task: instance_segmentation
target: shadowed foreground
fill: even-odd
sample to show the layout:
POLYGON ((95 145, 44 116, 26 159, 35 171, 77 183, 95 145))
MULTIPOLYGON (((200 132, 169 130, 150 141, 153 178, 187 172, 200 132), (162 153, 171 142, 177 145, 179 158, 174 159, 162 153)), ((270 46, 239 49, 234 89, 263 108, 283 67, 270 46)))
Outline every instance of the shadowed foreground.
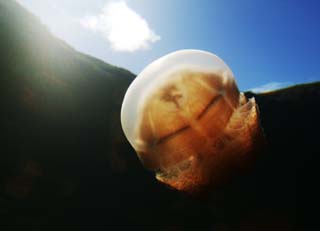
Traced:
MULTIPOLYGON (((248 175, 240 176, 225 187, 211 192, 209 198, 192 199, 185 196, 157 183, 152 174, 143 169, 129 145, 120 133, 113 139, 113 145, 105 145, 104 135, 100 129, 93 130, 87 140, 88 128, 83 127, 77 130, 65 130, 65 126, 54 131, 61 134, 52 138, 47 127, 39 127, 41 134, 37 139, 42 142, 25 152, 3 148, 2 157, 6 156, 8 162, 2 162, 2 173, 0 205, 1 225, 6 225, 11 230, 25 229, 30 230, 85 230, 90 229, 105 230, 111 227, 151 230, 291 230, 300 226, 305 230, 314 222, 312 214, 315 208, 312 204, 316 196, 314 192, 315 168, 314 156, 318 153, 317 132, 320 127, 317 119, 320 115, 319 108, 313 105, 319 105, 320 83, 315 83, 255 96, 260 107, 261 118, 268 144, 266 152, 261 154, 256 166, 248 175), (64 141, 77 136, 82 142, 67 143, 64 141)), ((21 150, 24 144, 37 142, 29 135, 22 136, 15 135, 15 148, 21 150)), ((25 128, 28 124, 21 124, 20 129, 25 128)))

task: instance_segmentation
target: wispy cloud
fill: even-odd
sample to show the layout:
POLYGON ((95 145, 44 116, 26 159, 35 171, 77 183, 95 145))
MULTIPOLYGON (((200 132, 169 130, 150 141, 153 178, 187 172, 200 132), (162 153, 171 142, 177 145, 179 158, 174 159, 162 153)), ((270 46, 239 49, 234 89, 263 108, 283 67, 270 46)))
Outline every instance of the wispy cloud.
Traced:
POLYGON ((160 40, 160 36, 155 33, 149 26, 146 20, 132 9, 128 7, 127 3, 124 1, 114 1, 106 4, 101 13, 95 16, 87 16, 81 20, 81 24, 86 28, 91 30, 102 34, 110 43, 112 48, 117 51, 127 51, 132 52, 136 51, 150 48, 151 44, 159 40, 160 40))
POLYGON ((287 87, 294 84, 291 82, 269 82, 269 83, 259 86, 255 88, 250 89, 248 90, 257 93, 269 92, 274 90, 287 87))

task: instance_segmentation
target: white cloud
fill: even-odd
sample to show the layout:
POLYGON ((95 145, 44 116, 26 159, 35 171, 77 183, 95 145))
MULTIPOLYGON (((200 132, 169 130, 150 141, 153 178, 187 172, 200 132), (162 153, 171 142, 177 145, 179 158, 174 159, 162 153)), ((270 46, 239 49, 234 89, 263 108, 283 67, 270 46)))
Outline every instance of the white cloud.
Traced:
POLYGON ((117 51, 127 51, 131 52, 145 49, 149 48, 151 44, 161 39, 154 31, 149 28, 147 21, 133 10, 127 6, 126 1, 119 1, 107 3, 100 14, 95 16, 88 16, 81 20, 81 24, 86 28, 102 34, 103 36, 107 38, 110 43, 112 48, 117 51))
POLYGON ((268 83, 258 87, 250 89, 248 90, 257 93, 261 93, 273 91, 277 89, 284 88, 289 86, 293 84, 292 82, 272 82, 268 83))

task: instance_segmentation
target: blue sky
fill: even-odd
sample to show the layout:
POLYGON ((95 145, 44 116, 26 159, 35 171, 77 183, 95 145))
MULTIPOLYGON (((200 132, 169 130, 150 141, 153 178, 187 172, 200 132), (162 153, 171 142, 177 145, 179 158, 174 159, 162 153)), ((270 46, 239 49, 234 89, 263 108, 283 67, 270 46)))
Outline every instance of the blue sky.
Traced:
POLYGON ((216 54, 228 64, 234 73, 240 90, 254 89, 258 91, 263 91, 293 84, 307 82, 320 81, 320 13, 320 2, 315 0, 302 1, 288 0, 120 0, 16 0, 32 12, 37 15, 53 34, 62 39, 78 50, 101 59, 109 63, 126 68, 137 74, 149 63, 165 54, 176 50, 189 48, 206 50, 216 54), (124 20, 130 18, 129 22, 124 20))

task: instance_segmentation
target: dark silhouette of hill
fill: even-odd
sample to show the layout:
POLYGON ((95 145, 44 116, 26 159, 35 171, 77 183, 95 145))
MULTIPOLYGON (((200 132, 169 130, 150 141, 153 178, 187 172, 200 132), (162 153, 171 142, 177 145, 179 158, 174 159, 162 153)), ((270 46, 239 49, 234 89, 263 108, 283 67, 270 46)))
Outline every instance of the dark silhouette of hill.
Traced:
POLYGON ((312 208, 316 195, 314 189, 316 182, 316 164, 314 157, 319 154, 320 83, 301 85, 265 94, 254 94, 248 91, 246 96, 254 96, 260 108, 262 125, 268 142, 265 152, 260 155, 254 169, 245 176, 239 176, 223 188, 211 192, 209 198, 190 198, 157 183, 152 174, 144 169, 122 133, 119 118, 120 108, 124 93, 134 77, 132 73, 76 51, 65 43, 51 35, 39 20, 14 1, 0 0, 0 104, 1 108, 0 119, 0 226, 0 230, 128 230, 291 230, 295 227, 305 231, 315 221, 312 208))

